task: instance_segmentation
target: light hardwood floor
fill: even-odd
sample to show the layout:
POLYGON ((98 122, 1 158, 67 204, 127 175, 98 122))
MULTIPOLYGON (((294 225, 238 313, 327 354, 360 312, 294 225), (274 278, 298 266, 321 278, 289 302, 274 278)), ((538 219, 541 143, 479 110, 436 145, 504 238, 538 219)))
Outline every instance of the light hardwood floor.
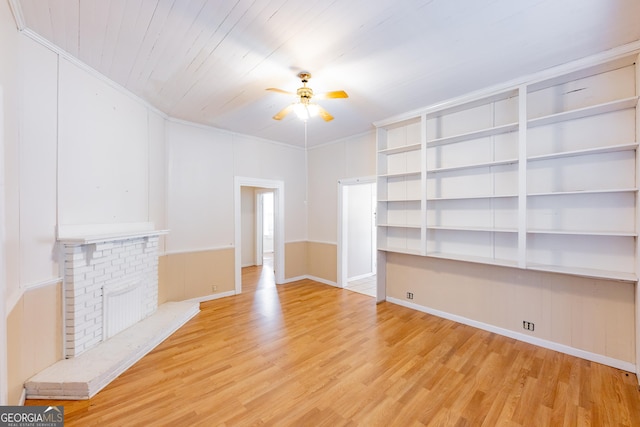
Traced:
MULTIPOLYGON (((376 305, 371 297, 306 280, 276 287, 270 269, 251 267, 243 270, 243 295, 202 303, 202 312, 89 401, 64 402, 66 425, 132 426, 212 426, 216 425, 239 426, 264 425, 291 426, 404 426, 427 425, 456 426, 562 426, 640 426, 640 398, 635 375, 387 303, 376 305)), ((30 400, 27 405, 48 405, 62 402, 30 400)))

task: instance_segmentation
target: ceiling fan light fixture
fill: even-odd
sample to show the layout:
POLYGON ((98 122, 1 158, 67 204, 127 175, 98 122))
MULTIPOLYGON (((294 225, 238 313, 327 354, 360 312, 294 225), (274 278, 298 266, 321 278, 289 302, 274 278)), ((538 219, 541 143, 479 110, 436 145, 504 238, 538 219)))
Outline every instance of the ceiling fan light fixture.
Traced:
MULTIPOLYGON (((293 111, 297 115, 299 119, 305 122, 310 118, 315 116, 319 116, 326 122, 333 120, 333 116, 327 112, 324 108, 317 104, 310 102, 314 95, 313 91, 307 84, 311 74, 307 72, 300 72, 297 76, 301 79, 303 86, 297 89, 295 94, 291 92, 276 88, 267 88, 266 90, 288 95, 295 95, 297 100, 280 111, 273 116, 273 120, 282 120, 285 116, 293 111)), ((316 96, 317 99, 325 99, 348 98, 348 94, 345 91, 339 90, 324 93, 316 96)))
POLYGON ((312 117, 317 116, 319 112, 319 106, 316 104, 299 102, 294 104, 293 109, 299 119, 305 121, 312 117))
POLYGON ((309 103, 306 107, 310 117, 314 117, 318 115, 319 111, 319 107, 317 104, 309 103))
POLYGON ((294 111, 299 119, 305 121, 310 117, 309 111, 303 103, 295 103, 293 109, 294 107, 294 111))

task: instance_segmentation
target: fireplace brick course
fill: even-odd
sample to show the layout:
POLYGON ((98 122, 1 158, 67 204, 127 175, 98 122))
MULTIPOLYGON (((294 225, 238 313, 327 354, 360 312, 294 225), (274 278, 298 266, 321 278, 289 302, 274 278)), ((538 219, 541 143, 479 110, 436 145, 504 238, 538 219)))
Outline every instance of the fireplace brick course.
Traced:
POLYGON ((114 288, 136 284, 142 287, 142 318, 149 316, 157 309, 158 295, 158 248, 159 236, 155 235, 104 242, 83 244, 64 242, 65 350, 67 358, 76 357, 101 342, 103 338, 103 295, 105 287, 114 288))

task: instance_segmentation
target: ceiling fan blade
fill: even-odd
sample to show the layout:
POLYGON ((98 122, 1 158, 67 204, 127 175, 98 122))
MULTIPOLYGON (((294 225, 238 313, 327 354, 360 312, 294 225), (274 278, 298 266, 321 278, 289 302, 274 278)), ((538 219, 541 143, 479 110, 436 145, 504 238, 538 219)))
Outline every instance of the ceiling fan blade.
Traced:
POLYGON ((314 98, 319 99, 327 99, 344 98, 348 98, 348 94, 344 91, 340 90, 338 91, 333 91, 320 94, 314 96, 314 98))
POLYGON ((273 119, 277 120, 281 120, 293 110, 294 104, 291 104, 286 107, 273 116, 273 119))
POLYGON ((327 122, 328 122, 334 119, 334 117, 326 110, 323 107, 319 106, 318 107, 318 115, 327 122))
POLYGON ((296 95, 295 93, 289 92, 281 89, 275 88, 268 88, 265 90, 275 92, 288 95, 296 95))

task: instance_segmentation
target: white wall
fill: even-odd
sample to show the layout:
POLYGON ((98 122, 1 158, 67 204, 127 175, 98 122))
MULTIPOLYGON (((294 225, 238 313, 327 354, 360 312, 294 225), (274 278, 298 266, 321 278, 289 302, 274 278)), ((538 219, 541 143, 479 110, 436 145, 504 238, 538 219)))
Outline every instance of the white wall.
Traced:
MULTIPOLYGON (((166 191, 167 193, 167 147, 165 134, 166 132, 165 126, 166 120, 163 116, 153 111, 149 111, 148 118, 148 129, 149 145, 148 149, 149 175, 148 179, 149 183, 148 202, 148 221, 152 222, 157 229, 168 229, 166 191)), ((165 250, 166 237, 161 236, 159 243, 159 253, 163 254, 165 250)))
POLYGON ((55 250, 57 224, 70 225, 153 221, 159 229, 165 226, 165 174, 164 117, 129 95, 120 91, 101 78, 64 58, 28 37, 20 37, 21 66, 19 172, 17 182, 19 186, 19 266, 19 283, 22 288, 51 280, 59 275, 55 250))
MULTIPOLYGON (((7 349, 6 318, 6 309, 5 305, 6 295, 6 286, 4 274, 5 270, 5 249, 4 212, 5 208, 4 191, 4 119, 4 106, 3 102, 4 98, 2 85, 0 88, 0 348, 7 349)), ((6 377, 7 379, 7 354, 6 350, 0 350, 0 405, 7 405, 8 399, 7 395, 8 391, 6 377)))
POLYGON ((309 240, 317 242, 337 243, 337 186, 340 179, 374 176, 376 172, 375 159, 375 133, 372 132, 309 149, 309 240))
POLYGON ((140 103, 74 65, 64 58, 60 60, 59 97, 59 224, 64 225, 125 223, 146 221, 149 217, 149 175, 148 154, 149 150, 148 109, 140 103))
POLYGON ((12 299, 18 293, 19 285, 19 203, 19 104, 20 77, 19 53, 21 42, 8 2, 0 2, 0 85, 3 89, 4 101, 4 187, 5 203, 4 207, 5 225, 4 243, 5 247, 5 264, 6 270, 2 271, 6 285, 6 299, 12 299))
POLYGON ((284 215, 285 225, 285 242, 303 241, 307 239, 307 223, 305 201, 306 178, 304 156, 304 149, 243 135, 233 134, 233 140, 234 158, 233 156, 234 172, 236 176, 282 181, 284 182, 285 211, 284 215))
POLYGON ((285 242, 306 240, 306 219, 304 201, 305 178, 304 167, 304 151, 298 148, 206 127, 174 121, 168 123, 167 142, 169 146, 168 227, 171 231, 167 239, 167 252, 183 252, 233 247, 234 231, 233 193, 235 176, 284 181, 285 204, 285 242))
POLYGON ((168 122, 167 142, 169 147, 168 225, 171 232, 167 238, 167 252, 178 252, 225 248, 233 247, 234 236, 233 213, 233 151, 231 134, 213 129, 175 122, 168 122))
POLYGON ((21 94, 19 179, 20 198, 19 202, 20 238, 20 281, 22 288, 49 280, 59 275, 55 253, 57 210, 57 153, 58 65, 58 55, 27 37, 21 37, 21 94))

